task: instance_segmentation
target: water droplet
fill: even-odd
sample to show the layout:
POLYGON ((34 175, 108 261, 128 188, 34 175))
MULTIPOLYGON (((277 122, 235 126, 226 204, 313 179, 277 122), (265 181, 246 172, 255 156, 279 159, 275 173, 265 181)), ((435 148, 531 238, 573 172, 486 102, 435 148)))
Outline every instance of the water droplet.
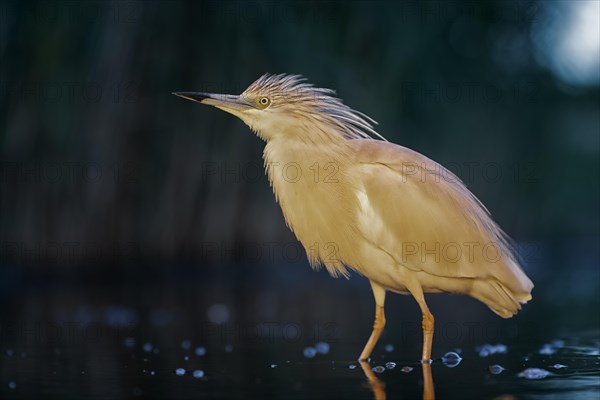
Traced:
POLYGON ((521 378, 529 379, 533 380, 542 379, 546 378, 546 377, 551 374, 547 371, 542 369, 536 368, 528 368, 518 374, 517 376, 521 378))
POLYGON ((397 364, 394 362, 387 362, 385 365, 386 368, 389 369, 393 369, 395 368, 397 364))
POLYGON ((187 361, 189 360, 189 356, 184 356, 184 360, 187 361))
POLYGON ((150 343, 145 343, 143 346, 143 351, 146 352, 151 352, 153 348, 152 344, 150 343))
POLYGON ((567 366, 562 364, 557 364, 559 363, 552 365, 552 368, 557 369, 567 368, 567 366))
POLYGON ((17 386, 15 382, 12 381, 8 383, 8 388, 13 390, 16 389, 17 386))
POLYGON ((191 347, 191 342, 188 340, 183 340, 181 343, 181 348, 185 350, 189 350, 191 347))
POLYGON ((490 366, 489 365, 488 369, 491 374, 497 375, 503 372, 506 369, 501 366, 497 364, 495 364, 490 366))
POLYGON ((507 346, 503 344, 496 344, 494 347, 494 353, 497 354, 506 354, 507 352, 507 346))
POLYGON ((154 376, 155 375, 155 371, 153 369, 151 372, 150 370, 150 375, 154 376))
POLYGON ((200 370, 194 370, 193 373, 193 377, 197 379, 204 377, 204 371, 200 370))
POLYGON ((507 352, 507 346, 502 344, 496 344, 493 348, 493 354, 506 354, 507 352))
POLYGON ((394 346, 391 344, 387 344, 384 348, 385 351, 389 353, 393 352, 394 350, 394 346))
POLYGON ((229 353, 233 351, 233 346, 230 344, 229 344, 225 346, 224 350, 229 353))
POLYGON ((195 350, 195 354, 198 356, 204 356, 206 353, 206 348, 204 347, 197 347, 195 350))
POLYGON ((272 364, 269 366, 273 369, 277 367, 277 364, 272 364))
POLYGON ((177 368, 175 371, 176 375, 181 376, 185 375, 186 371, 184 368, 177 368))
POLYGON ((448 367, 453 368, 460 364, 462 360, 462 358, 455 352, 447 352, 442 358, 442 362, 448 367))
POLYGON ((556 353, 556 349, 552 347, 552 346, 548 344, 544 344, 541 349, 538 350, 538 353, 542 355, 551 355, 555 353, 556 353))
POLYGON ((493 345, 489 344, 485 344, 482 346, 476 347, 476 351, 477 351, 480 357, 487 357, 494 354, 503 354, 507 353, 507 346, 503 344, 499 344, 493 345))
POLYGON ((330 348, 329 344, 325 342, 319 342, 315 344, 315 348, 318 354, 326 354, 329 352, 330 348))
POLYGON ((354 364, 349 364, 348 367, 350 369, 355 369, 357 366, 354 364))
POLYGON ((385 367, 381 366, 377 366, 373 368, 372 367, 372 371, 376 372, 377 373, 383 373, 385 371, 385 367))
POLYGON ((408 373, 412 371, 413 369, 413 368, 409 366, 405 366, 401 368, 401 371, 405 373, 408 373))
POLYGON ((311 347, 306 347, 303 352, 305 358, 313 358, 317 354, 317 350, 315 348, 311 347))

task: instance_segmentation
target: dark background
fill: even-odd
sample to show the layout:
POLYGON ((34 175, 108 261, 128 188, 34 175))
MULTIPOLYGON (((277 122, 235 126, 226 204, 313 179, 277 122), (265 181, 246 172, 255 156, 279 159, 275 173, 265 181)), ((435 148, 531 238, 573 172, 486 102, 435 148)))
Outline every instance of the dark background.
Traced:
MULTIPOLYGON (((477 302, 463 297, 432 296, 431 303, 439 325, 456 323, 461 336, 448 345, 465 346, 492 340, 528 342, 599 328, 599 238, 600 66, 598 1, 451 1, 392 2, 348 1, 255 2, 201 1, 84 1, 0 1, 0 320, 4 348, 55 348, 46 323, 137 327, 138 345, 155 333, 140 328, 162 310, 182 324, 161 339, 165 347, 187 337, 211 337, 201 326, 203 320, 214 324, 224 312, 226 322, 271 321, 281 328, 290 322, 306 333, 316 325, 350 347, 333 354, 352 360, 370 331, 373 305, 367 281, 356 275, 348 282, 311 271, 302 248, 289 231, 262 170, 262 142, 240 121, 225 113, 171 96, 172 91, 205 91, 238 94, 263 73, 300 73, 317 86, 335 89, 345 103, 379 121, 378 131, 389 140, 417 150, 453 170, 482 201, 520 249, 526 271, 536 285, 533 302, 514 320, 502 321, 477 302), (475 321, 495 332, 473 335, 465 321, 475 321)), ((397 340, 396 349, 420 341, 418 311, 412 300, 390 296, 385 341, 397 340)), ((89 365, 99 365, 108 350, 83 339, 89 365)), ((272 358, 285 353, 287 343, 268 346, 272 358)), ((310 343, 314 335, 305 334, 294 346, 310 343)), ((33 373, 32 366, 22 366, 21 377, 33 373)), ((235 334, 241 348, 247 345, 247 338, 235 334)))

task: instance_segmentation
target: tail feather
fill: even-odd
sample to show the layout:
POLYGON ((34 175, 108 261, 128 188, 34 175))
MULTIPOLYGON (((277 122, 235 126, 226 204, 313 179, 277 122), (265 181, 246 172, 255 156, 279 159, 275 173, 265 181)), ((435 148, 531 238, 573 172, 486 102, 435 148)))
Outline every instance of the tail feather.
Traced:
POLYGON ((493 279, 474 280, 470 295, 483 302, 495 313, 504 318, 510 318, 521 309, 521 304, 524 304, 532 298, 530 293, 525 292, 517 293, 512 291, 500 281, 493 279))

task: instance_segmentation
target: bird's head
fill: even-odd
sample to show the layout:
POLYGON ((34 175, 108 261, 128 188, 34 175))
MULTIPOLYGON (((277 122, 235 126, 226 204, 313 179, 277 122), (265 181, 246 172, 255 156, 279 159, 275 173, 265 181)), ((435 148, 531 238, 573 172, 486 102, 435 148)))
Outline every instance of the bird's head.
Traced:
POLYGON ((254 82, 241 95, 231 95, 196 92, 175 92, 174 95, 187 99, 216 107, 238 117, 263 139, 267 141, 282 136, 298 138, 312 141, 376 136, 382 138, 373 129, 372 125, 375 121, 343 104, 331 89, 315 88, 301 76, 282 74, 274 75, 266 74, 254 82))

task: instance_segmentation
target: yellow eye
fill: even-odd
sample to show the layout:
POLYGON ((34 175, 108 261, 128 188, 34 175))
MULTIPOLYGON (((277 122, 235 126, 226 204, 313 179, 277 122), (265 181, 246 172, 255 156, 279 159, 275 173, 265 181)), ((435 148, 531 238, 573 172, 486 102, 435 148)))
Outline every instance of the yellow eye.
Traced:
POLYGON ((267 107, 270 103, 270 99, 267 97, 261 97, 258 101, 259 105, 263 107, 263 108, 267 107))

